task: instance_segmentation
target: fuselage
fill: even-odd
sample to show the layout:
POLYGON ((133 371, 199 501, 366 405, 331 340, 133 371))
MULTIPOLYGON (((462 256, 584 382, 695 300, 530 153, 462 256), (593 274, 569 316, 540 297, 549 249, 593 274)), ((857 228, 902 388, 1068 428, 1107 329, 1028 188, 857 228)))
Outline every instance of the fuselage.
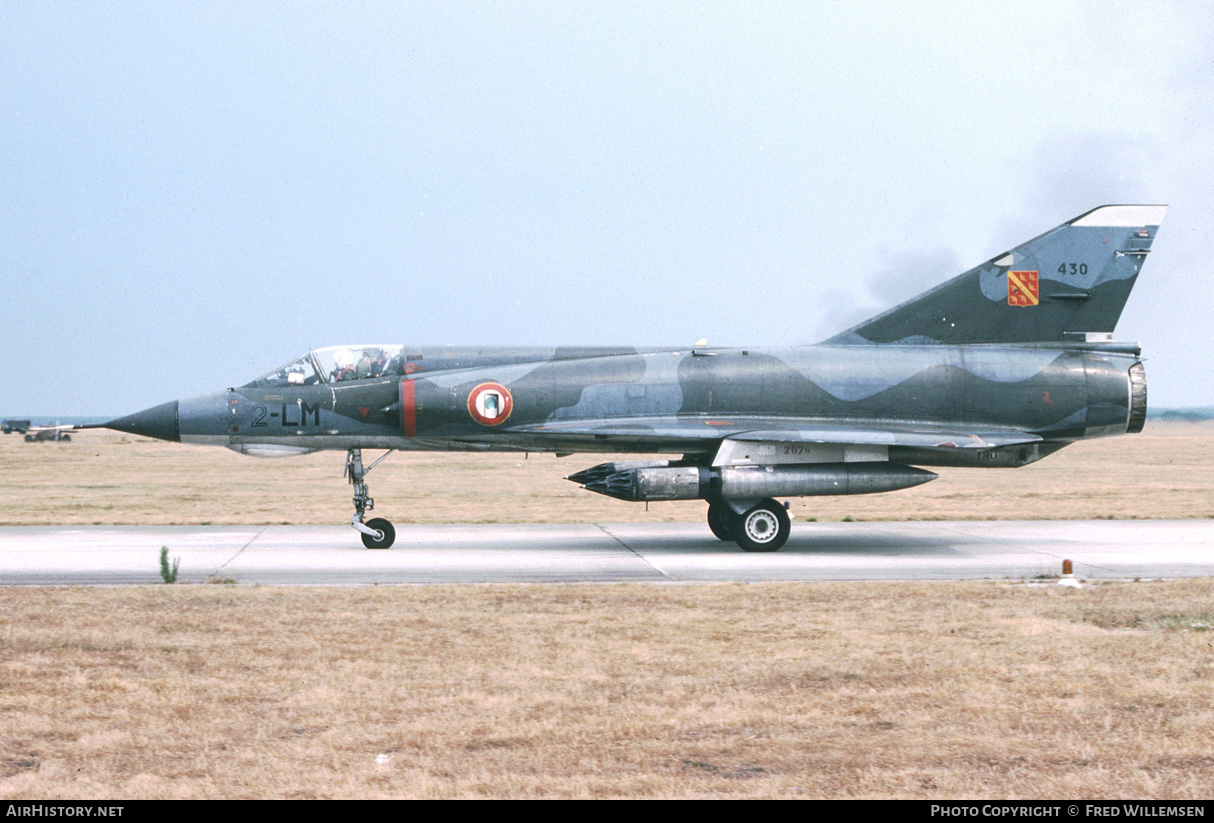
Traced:
MULTIPOLYGON (((928 429, 961 423, 993 431, 1014 430, 1038 435, 1055 449, 1078 439, 1119 434, 1138 429, 1145 411, 1145 383, 1134 347, 1107 347, 992 345, 950 346, 938 345, 822 345, 773 349, 469 349, 401 347, 394 367, 375 376, 348 375, 340 380, 318 368, 305 386, 280 378, 277 385, 249 385, 180 401, 173 412, 180 441, 227 446, 248 454, 268 455, 351 448, 683 453, 714 451, 722 437, 769 425, 774 418, 791 424, 895 423, 928 429), (615 423, 609 434, 595 438, 585 423, 615 423), (671 435, 659 422, 676 421, 693 436, 671 435), (619 424, 636 423, 631 436, 619 424)), ((960 464, 954 454, 907 453, 906 462, 941 465, 960 464)))

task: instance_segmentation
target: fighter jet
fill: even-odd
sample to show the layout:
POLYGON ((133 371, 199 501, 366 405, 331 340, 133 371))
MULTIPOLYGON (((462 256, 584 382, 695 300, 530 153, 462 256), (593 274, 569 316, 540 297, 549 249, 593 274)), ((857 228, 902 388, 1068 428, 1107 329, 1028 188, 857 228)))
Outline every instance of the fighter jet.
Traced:
POLYGON ((923 466, 1013 468, 1033 463, 1079 440, 1141 431, 1148 401, 1140 344, 1114 341, 1112 334, 1167 208, 1160 205, 1108 205, 1094 209, 817 345, 777 348, 697 346, 641 349, 628 347, 507 348, 346 345, 318 348, 240 387, 173 401, 104 424, 106 428, 173 441, 224 446, 250 456, 286 456, 326 449, 347 451, 346 474, 354 489, 352 525, 368 549, 391 547, 396 530, 386 518, 364 519, 374 506, 365 477, 375 465, 396 450, 596 452, 668 455, 668 459, 603 463, 568 476, 587 490, 630 501, 705 500, 712 534, 749 552, 776 552, 790 538, 790 519, 779 498, 884 492, 916 486, 939 476, 923 466), (386 449, 376 461, 364 466, 362 449, 386 449))

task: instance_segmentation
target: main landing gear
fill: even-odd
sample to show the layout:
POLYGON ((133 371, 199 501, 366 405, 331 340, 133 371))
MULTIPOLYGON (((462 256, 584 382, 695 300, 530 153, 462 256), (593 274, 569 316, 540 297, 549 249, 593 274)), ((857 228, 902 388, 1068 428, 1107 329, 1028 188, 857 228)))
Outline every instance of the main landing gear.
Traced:
POLYGON ((785 507, 776 500, 767 498, 739 515, 728 504, 719 501, 710 503, 707 515, 708 525, 715 536, 724 541, 734 541, 747 552, 776 552, 785 544, 790 534, 790 520, 785 507))
POLYGON ((374 510, 374 500, 368 496, 369 489, 365 482, 365 475, 391 453, 391 449, 364 469, 360 449, 355 448, 348 451, 344 474, 354 487, 353 503, 355 511, 349 524, 360 533, 364 546, 369 549, 387 549, 393 544, 395 537, 395 530, 391 522, 382 518, 374 518, 364 524, 363 520, 366 510, 374 510))

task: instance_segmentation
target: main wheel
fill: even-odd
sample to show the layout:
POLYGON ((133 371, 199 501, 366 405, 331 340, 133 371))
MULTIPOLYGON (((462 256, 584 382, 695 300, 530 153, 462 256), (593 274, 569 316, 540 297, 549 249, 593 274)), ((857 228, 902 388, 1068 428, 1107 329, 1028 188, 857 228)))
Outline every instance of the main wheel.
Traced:
POLYGON ((381 534, 380 538, 360 532, 363 545, 369 549, 387 549, 393 544, 395 537, 395 530, 391 522, 382 518, 375 518, 364 524, 369 528, 377 531, 381 534))
POLYGON ((790 520, 786 511, 782 505, 773 499, 766 499, 739 516, 736 522, 735 540, 741 548, 748 552, 774 552, 779 550, 786 542, 790 534, 790 520))
POLYGON ((709 503, 707 514, 707 523, 713 534, 720 540, 729 542, 735 540, 734 529, 734 522, 737 516, 727 504, 720 502, 709 503))

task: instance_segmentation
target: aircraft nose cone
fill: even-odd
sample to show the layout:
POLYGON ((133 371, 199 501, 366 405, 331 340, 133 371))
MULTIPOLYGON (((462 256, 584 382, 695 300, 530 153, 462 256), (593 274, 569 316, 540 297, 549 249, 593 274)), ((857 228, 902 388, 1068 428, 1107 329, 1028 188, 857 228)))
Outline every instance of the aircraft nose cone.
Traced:
POLYGON ((174 400, 106 423, 104 427, 137 435, 172 441, 180 442, 179 413, 179 402, 174 400))

